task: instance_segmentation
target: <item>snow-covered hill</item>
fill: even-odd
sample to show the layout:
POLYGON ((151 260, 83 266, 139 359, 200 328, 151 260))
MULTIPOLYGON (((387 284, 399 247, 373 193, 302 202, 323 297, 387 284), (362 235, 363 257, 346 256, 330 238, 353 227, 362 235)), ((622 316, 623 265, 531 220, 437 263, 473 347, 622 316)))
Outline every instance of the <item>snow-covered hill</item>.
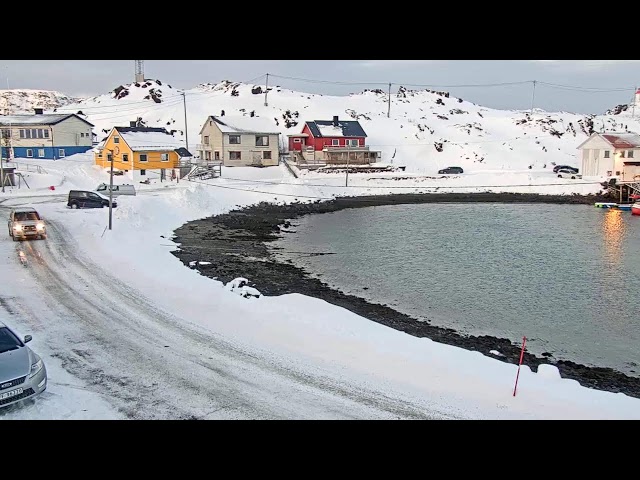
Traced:
POLYGON ((177 138, 184 140, 187 129, 189 149, 197 153, 195 146, 200 143, 199 130, 209 115, 253 115, 270 119, 282 133, 285 143, 287 134, 300 133, 306 120, 330 119, 334 116, 359 120, 368 136, 367 143, 373 149, 382 151, 382 162, 406 165, 407 172, 434 173, 441 168, 452 165, 461 166, 467 171, 513 170, 550 168, 553 163, 578 165, 576 148, 593 130, 640 131, 640 122, 632 116, 630 110, 613 109, 609 114, 588 116, 564 112, 549 113, 541 110, 511 111, 486 108, 442 92, 426 90, 410 90, 402 87, 391 95, 390 113, 387 93, 381 90, 368 90, 347 96, 330 96, 294 91, 276 86, 270 87, 265 99, 264 85, 246 84, 226 81, 215 84, 202 84, 184 91, 187 115, 186 129, 182 91, 159 80, 147 80, 146 82, 123 85, 104 95, 90 98, 58 108, 57 112, 79 113, 95 125, 99 140, 113 126, 126 125, 140 118, 144 125, 174 130, 177 138))
POLYGON ((72 103, 80 101, 81 99, 69 97, 62 93, 56 91, 25 89, 14 89, 10 90, 0 90, 0 114, 12 114, 33 113, 35 108, 41 108, 47 110, 57 108, 72 103))

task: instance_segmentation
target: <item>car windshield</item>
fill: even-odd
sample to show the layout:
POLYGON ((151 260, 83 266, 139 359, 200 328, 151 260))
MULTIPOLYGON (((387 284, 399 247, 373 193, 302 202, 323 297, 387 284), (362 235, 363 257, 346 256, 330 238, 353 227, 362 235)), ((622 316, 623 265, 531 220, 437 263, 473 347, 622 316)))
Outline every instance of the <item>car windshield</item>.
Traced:
POLYGON ((41 220, 36 212, 16 212, 14 216, 15 220, 18 221, 41 220))
POLYGON ((14 350, 22 346, 22 344, 18 338, 6 327, 0 327, 0 354, 9 351, 14 350))

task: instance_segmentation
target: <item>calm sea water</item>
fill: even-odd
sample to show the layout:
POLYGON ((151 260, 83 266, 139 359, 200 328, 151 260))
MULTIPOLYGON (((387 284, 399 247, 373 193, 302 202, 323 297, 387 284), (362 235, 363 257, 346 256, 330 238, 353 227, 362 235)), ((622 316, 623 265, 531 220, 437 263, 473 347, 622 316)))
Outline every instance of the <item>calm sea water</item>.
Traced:
POLYGON ((583 364, 615 368, 630 375, 640 375, 640 218, 624 211, 606 210, 584 205, 442 204, 423 204, 371 207, 303 217, 293 222, 295 233, 286 234, 272 246, 284 248, 274 252, 341 291, 383 304, 435 325, 453 328, 462 333, 503 337, 519 343, 526 335, 528 350, 534 353, 551 352, 556 359, 571 360, 583 364))

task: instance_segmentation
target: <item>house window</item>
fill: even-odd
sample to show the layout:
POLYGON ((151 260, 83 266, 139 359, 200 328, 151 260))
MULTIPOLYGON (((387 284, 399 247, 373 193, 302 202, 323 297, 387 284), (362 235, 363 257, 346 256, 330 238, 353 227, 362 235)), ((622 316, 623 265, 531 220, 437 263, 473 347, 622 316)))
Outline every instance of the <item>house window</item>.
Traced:
POLYGON ((146 170, 145 169, 141 169, 140 171, 140 175, 143 176, 147 175, 146 174, 146 170))
POLYGON ((205 145, 209 145, 209 136, 204 136, 203 138, 203 142, 205 145))
POLYGON ((2 138, 9 138, 11 133, 9 129, 2 129, 2 138))
POLYGON ((263 159, 266 160, 271 160, 272 158, 272 152, 270 151, 263 151, 263 159))
POLYGON ((623 149, 620 153, 620 158, 625 158, 625 152, 623 149))
POLYGON ((634 152, 633 150, 629 150, 627 153, 627 157, 630 158, 634 158, 634 152))
POLYGON ((128 154, 123 154, 122 157, 122 161, 124 162, 128 162, 128 154))
POLYGON ((140 154, 140 162, 147 162, 147 154, 140 154))
POLYGON ((59 153, 58 154, 59 158, 64 158, 65 156, 65 150, 63 149, 59 149, 59 153))
POLYGON ((360 144, 359 143, 358 139, 348 139, 347 141, 347 145, 349 146, 356 147, 360 144))
POLYGON ((605 150, 604 153, 604 158, 610 158, 610 152, 609 150, 605 150))
POLYGON ((49 131, 50 130, 46 129, 44 131, 44 138, 49 138, 49 131))
POLYGON ((26 130, 21 130, 21 138, 25 138, 27 139, 31 138, 31 130, 29 129, 24 129, 26 130), (24 136, 22 136, 22 134, 24 131, 24 136))
POLYGON ((299 138, 294 138, 293 141, 295 143, 300 143, 301 141, 301 139, 299 138))
POLYGON ((113 156, 112 154, 108 154, 107 157, 108 162, 113 162, 113 156))
POLYGON ((255 146, 269 146, 269 137, 267 136, 256 136, 255 146))
POLYGON ((211 153, 210 151, 206 151, 205 154, 206 155, 205 160, 210 161, 211 159, 211 153))
POLYGON ((84 133, 80 133, 80 137, 83 138, 84 138, 84 133))
POLYGON ((332 146, 339 146, 339 139, 332 139, 332 146))
POLYGON ((229 144, 240 144, 240 135, 229 135, 229 144))
POLYGON ((38 149, 38 157, 40 158, 44 158, 45 156, 45 150, 43 149, 38 149))
POLYGON ((19 137, 22 139, 26 138, 26 134, 24 129, 20 129, 19 132, 19 137))
POLYGON ((229 154, 229 159, 232 160, 241 160, 241 152, 239 151, 230 151, 229 154))
POLYGON ((38 129, 31 129, 31 138, 38 138, 38 129))
POLYGON ((114 137, 113 140, 114 143, 117 144, 119 143, 119 137, 114 137))
POLYGON ((33 150, 31 149, 27 149, 26 152, 26 154, 28 158, 32 158, 33 156, 33 150))
POLYGON ((42 129, 38 129, 38 138, 44 138, 44 130, 42 129))
POLYGON ((162 153, 161 156, 161 161, 166 162, 170 161, 169 160, 169 154, 167 153, 162 153))
POLYGON ((219 151, 215 151, 214 154, 214 159, 217 161, 221 160, 220 159, 220 153, 219 151))

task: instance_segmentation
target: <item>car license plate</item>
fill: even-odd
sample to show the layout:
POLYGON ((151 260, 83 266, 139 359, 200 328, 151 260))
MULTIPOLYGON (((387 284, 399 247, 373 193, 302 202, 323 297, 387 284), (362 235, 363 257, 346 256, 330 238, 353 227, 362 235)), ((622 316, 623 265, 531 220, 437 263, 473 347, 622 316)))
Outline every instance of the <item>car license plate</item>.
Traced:
POLYGON ((18 388, 18 389, 3 393, 0 393, 0 400, 1 400, 15 396, 19 395, 23 393, 23 388, 18 388))

